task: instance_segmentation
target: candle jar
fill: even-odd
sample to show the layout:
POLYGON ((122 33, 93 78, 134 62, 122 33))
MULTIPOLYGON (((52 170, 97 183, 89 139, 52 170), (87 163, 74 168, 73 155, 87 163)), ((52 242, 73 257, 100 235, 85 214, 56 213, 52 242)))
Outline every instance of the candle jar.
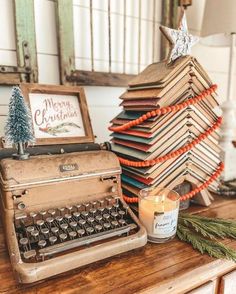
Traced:
POLYGON ((172 190, 166 188, 156 187, 141 190, 139 198, 139 218, 142 223, 145 227, 147 231, 148 239, 150 242, 159 243, 163 243, 174 238, 176 233, 177 227, 178 216, 179 208, 179 201, 180 197, 178 193, 172 190))

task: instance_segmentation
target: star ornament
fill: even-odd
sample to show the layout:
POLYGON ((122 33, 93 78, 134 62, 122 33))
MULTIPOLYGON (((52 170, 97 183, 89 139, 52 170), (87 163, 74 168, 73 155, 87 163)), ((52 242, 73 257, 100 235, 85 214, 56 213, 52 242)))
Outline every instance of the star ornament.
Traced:
POLYGON ((183 12, 180 23, 179 29, 177 30, 169 28, 164 26, 160 26, 161 31, 171 44, 171 50, 168 57, 168 63, 172 62, 173 61, 182 56, 190 55, 191 51, 191 47, 197 43, 199 39, 198 37, 190 35, 188 32, 186 17, 185 13, 183 12))

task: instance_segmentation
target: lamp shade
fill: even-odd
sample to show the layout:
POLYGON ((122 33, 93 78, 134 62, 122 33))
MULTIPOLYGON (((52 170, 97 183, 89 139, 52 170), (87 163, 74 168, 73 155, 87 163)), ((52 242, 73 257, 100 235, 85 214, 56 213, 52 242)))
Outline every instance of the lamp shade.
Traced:
POLYGON ((236 33, 236 0, 206 0, 205 9, 202 25, 201 34, 202 37, 211 36, 211 37, 205 39, 204 42, 205 44, 215 46, 229 46, 230 42, 229 34, 236 33))
POLYGON ((236 1, 234 0, 206 0, 205 9, 202 27, 202 37, 206 36, 223 33, 224 34, 236 33, 236 1))

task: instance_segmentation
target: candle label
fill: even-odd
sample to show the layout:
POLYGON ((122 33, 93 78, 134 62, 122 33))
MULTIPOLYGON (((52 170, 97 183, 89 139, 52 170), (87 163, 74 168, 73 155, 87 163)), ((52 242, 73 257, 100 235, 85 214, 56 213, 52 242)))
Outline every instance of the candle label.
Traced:
POLYGON ((155 237, 163 238, 167 238, 173 236, 176 232, 177 228, 178 212, 178 208, 175 208, 177 209, 171 211, 165 212, 154 212, 153 231, 153 233, 157 236, 155 237))

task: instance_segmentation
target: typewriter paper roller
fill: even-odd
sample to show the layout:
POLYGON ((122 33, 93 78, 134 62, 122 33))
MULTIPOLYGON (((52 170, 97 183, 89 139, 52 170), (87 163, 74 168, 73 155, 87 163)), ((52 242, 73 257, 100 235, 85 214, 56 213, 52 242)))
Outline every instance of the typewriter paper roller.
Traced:
MULTIPOLYGON (((22 222, 26 227, 31 212, 36 212, 53 210, 57 210, 62 207, 72 206, 72 214, 78 203, 95 203, 102 202, 101 199, 118 199, 120 205, 126 205, 121 197, 120 178, 121 169, 117 158, 113 153, 106 151, 92 151, 87 152, 73 153, 61 155, 45 155, 32 157, 26 161, 18 161, 11 159, 3 159, 0 163, 1 189, 1 211, 7 244, 12 265, 18 281, 22 283, 31 283, 108 257, 145 245, 146 241, 146 232, 136 217, 127 206, 127 210, 130 218, 137 228, 135 232, 131 234, 125 234, 102 241, 93 243, 88 246, 83 246, 68 251, 64 251, 57 256, 50 256, 50 259, 36 260, 33 262, 25 262, 22 257, 22 251, 19 247, 15 226, 15 218, 19 215, 25 214, 27 216, 22 222)), ((96 209, 98 204, 94 204, 96 209)), ((89 236, 86 238, 91 238, 94 236, 89 236)), ((118 230, 123 229, 121 226, 118 230)), ((72 240, 72 243, 77 241, 72 240)))

